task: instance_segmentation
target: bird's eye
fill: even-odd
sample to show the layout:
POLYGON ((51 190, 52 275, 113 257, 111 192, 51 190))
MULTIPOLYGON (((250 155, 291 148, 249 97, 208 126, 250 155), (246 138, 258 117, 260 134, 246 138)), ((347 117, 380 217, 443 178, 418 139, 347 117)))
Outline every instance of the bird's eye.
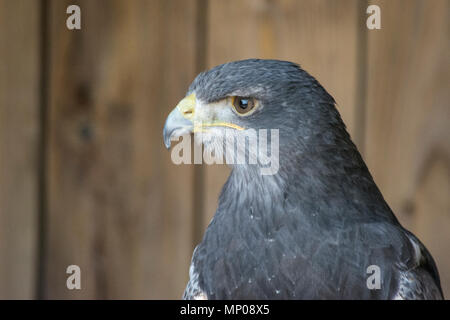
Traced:
POLYGON ((233 106, 236 111, 240 114, 245 114, 251 111, 255 106, 255 101, 253 98, 237 96, 233 98, 233 106))

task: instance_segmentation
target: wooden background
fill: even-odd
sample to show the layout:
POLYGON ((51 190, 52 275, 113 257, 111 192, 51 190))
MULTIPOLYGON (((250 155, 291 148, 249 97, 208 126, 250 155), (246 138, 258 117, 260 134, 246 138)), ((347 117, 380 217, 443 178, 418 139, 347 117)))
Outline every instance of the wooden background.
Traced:
POLYGON ((386 199, 403 224, 423 241, 436 259, 446 296, 450 298, 450 187, 449 0, 397 0, 393 1, 335 0, 296 1, 240 0, 219 1, 193 0, 83 0, 0 0, 0 298, 88 298, 180 298, 187 280, 190 257, 215 209, 218 193, 230 170, 222 166, 177 166, 171 163, 170 154, 162 144, 162 128, 167 114, 176 104, 199 71, 227 61, 252 57, 285 59, 297 62, 318 79, 337 100, 340 112, 386 199), (82 12, 82 30, 70 32, 66 27, 66 7, 78 3, 82 12), (82 290, 66 290, 66 267, 72 264, 80 265, 82 274, 82 290), (365 25, 367 5, 372 3, 380 5, 382 30, 368 30, 365 25))

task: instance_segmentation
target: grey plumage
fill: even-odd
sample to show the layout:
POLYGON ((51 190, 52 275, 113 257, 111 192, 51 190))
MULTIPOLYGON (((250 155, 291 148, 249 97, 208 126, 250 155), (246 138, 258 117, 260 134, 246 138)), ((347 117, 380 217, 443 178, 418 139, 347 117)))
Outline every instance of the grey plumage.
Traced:
POLYGON ((188 94, 195 92, 198 99, 208 103, 222 99, 230 94, 257 98, 262 107, 250 116, 239 118, 239 124, 247 128, 280 130, 280 169, 274 176, 261 176, 256 165, 235 165, 220 195, 216 213, 192 257, 191 278, 183 297, 189 300, 200 296, 212 299, 442 299, 438 272, 430 254, 417 238, 400 225, 378 189, 357 149, 351 140, 336 108, 334 100, 316 80, 297 65, 284 61, 251 59, 224 64, 199 75, 189 88, 188 94), (381 271, 381 289, 371 289, 366 286, 367 268, 371 265, 378 265, 381 271))

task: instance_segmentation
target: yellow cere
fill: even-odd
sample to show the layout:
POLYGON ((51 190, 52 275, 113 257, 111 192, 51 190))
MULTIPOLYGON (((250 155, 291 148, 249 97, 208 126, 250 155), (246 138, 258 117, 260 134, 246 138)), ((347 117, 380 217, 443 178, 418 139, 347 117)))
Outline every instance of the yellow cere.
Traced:
POLYGON ((176 108, 181 112, 182 116, 186 118, 187 119, 192 119, 194 115, 196 103, 196 98, 195 93, 191 94, 180 101, 176 108))
MULTIPOLYGON (((191 93, 191 94, 180 101, 176 108, 179 110, 183 117, 187 119, 192 120, 194 116, 196 104, 196 97, 195 93, 191 93)), ((214 127, 219 126, 232 128, 238 130, 245 130, 244 128, 238 125, 230 123, 224 122, 214 122, 210 123, 203 123, 194 126, 194 132, 205 132, 209 131, 204 127, 214 127)))

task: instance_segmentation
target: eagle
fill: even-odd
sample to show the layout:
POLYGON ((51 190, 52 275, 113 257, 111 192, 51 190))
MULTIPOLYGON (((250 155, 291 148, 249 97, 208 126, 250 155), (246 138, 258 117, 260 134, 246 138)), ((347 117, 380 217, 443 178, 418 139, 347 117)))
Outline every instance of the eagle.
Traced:
POLYGON ((193 132, 195 141, 207 149, 216 149, 220 142, 243 136, 244 142, 231 151, 243 154, 248 158, 255 153, 254 143, 244 137, 248 131, 276 130, 278 135, 264 140, 277 146, 276 170, 262 175, 263 161, 232 162, 230 174, 219 196, 217 209, 201 241, 194 250, 189 271, 189 280, 183 296, 186 299, 443 299, 438 271, 430 253, 412 233, 403 228, 382 196, 358 150, 349 135, 337 109, 333 98, 316 79, 295 63, 277 60, 249 59, 226 63, 199 74, 191 84, 185 97, 167 117, 163 131, 164 144, 169 149, 172 141, 193 132))

